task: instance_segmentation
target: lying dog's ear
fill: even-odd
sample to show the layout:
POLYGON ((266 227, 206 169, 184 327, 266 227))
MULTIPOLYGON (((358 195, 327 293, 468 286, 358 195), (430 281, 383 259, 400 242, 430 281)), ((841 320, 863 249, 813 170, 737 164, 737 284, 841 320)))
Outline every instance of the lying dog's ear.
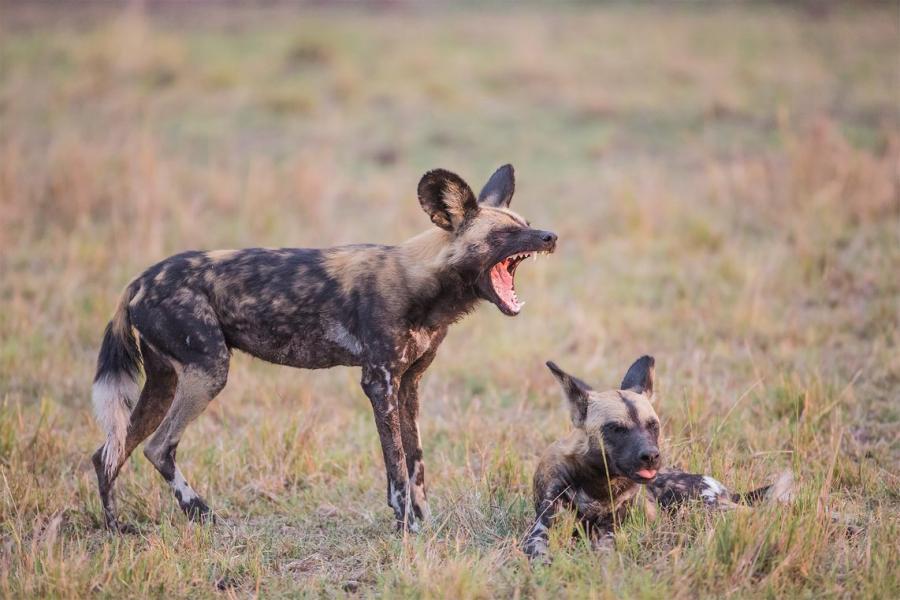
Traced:
POLYGON ((561 369, 552 361, 548 361, 546 364, 561 385, 565 396, 569 404, 572 422, 577 427, 583 427, 586 418, 588 399, 588 394, 592 389, 589 385, 577 378, 566 373, 561 369))
POLYGON ((478 205, 473 192, 466 182, 456 174, 442 169, 436 169, 426 173, 419 182, 418 189, 418 199, 423 209, 430 217, 432 222, 439 227, 448 231, 456 231, 464 221, 478 211, 478 205))
POLYGON ((655 360, 652 356, 644 355, 635 361, 628 370, 621 384, 620 389, 633 391, 637 393, 642 393, 649 397, 653 395, 654 390, 655 368, 655 360))
POLYGON ((506 164, 497 169, 480 192, 478 200, 479 204, 492 207, 507 208, 510 204, 513 195, 515 190, 515 175, 512 165, 506 164))

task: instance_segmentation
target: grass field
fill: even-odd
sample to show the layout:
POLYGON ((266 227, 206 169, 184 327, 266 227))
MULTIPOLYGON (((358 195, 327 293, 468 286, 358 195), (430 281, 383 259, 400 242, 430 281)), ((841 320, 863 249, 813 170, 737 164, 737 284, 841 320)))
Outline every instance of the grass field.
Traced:
POLYGON ((499 6, 489 10, 303 11, 168 7, 152 14, 5 6, 0 11, 0 597, 226 597, 359 594, 443 598, 544 597, 900 597, 900 85, 897 67, 900 38, 896 5, 855 4, 821 17, 768 5, 679 4, 667 7, 579 4, 548 10, 499 6), (123 286, 146 266, 180 250, 401 241, 430 225, 414 197, 419 176, 430 167, 450 167, 478 186, 504 161, 518 168, 516 208, 535 224, 561 235, 556 255, 520 268, 518 289, 529 305, 513 320, 487 304, 453 328, 423 383, 422 427, 434 521, 422 535, 401 539, 393 530, 376 431, 355 370, 297 371, 235 355, 228 387, 189 430, 178 451, 181 469, 224 519, 215 526, 189 525, 151 464, 137 451, 119 479, 121 516, 141 533, 117 538, 104 532, 89 455, 103 438, 90 413, 90 387, 100 336, 123 286), (736 490, 759 484, 784 467, 794 469, 800 488, 794 505, 744 514, 710 514, 695 507, 650 523, 637 516, 619 528, 615 551, 597 554, 555 530, 552 566, 531 569, 517 546, 531 519, 530 479, 540 450, 568 429, 567 413, 544 361, 551 358, 599 386, 614 386, 632 360, 644 352, 656 355, 667 463, 713 475, 736 490))

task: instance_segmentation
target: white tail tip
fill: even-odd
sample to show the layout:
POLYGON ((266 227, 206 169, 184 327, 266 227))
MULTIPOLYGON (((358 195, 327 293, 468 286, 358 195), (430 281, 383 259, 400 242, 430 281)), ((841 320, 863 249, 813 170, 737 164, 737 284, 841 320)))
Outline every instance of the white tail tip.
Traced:
POLYGON ((767 500, 782 503, 790 503, 794 498, 795 494, 795 490, 793 474, 789 469, 781 472, 776 480, 766 494, 767 500))
POLYGON ((97 420, 106 434, 107 439, 103 447, 102 456, 106 471, 110 475, 119 466, 125 451, 125 444, 131 409, 138 395, 138 386, 131 378, 124 374, 118 376, 104 377, 95 382, 92 391, 92 403, 97 420))

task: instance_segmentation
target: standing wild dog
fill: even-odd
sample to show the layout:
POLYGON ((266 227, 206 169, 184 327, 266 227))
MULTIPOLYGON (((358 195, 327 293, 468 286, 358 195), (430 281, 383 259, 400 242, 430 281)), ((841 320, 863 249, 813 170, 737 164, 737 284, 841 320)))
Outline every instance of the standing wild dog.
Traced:
POLYGON ((361 385, 373 408, 387 473, 387 499, 400 527, 415 530, 428 516, 422 450, 417 422, 419 409, 418 384, 450 327, 484 299, 494 303, 505 315, 514 316, 522 309, 513 285, 516 268, 526 257, 555 250, 556 234, 532 228, 525 219, 508 209, 514 190, 514 171, 508 164, 494 172, 477 200, 467 183, 451 172, 436 169, 425 174, 418 185, 418 200, 435 227, 399 245, 356 245, 319 249, 254 249, 180 253, 154 265, 127 285, 103 337, 93 389, 93 407, 108 438, 93 456, 107 527, 117 529, 113 484, 122 466, 137 445, 155 431, 143 452, 172 488, 182 510, 193 520, 210 517, 210 508, 188 484, 175 463, 176 450, 184 430, 225 386, 232 349, 237 349, 272 363, 314 369, 341 365, 362 367, 361 385), (147 379, 140 393, 136 384, 141 363, 147 379))
MULTIPOLYGON (((775 484, 741 494, 730 493, 723 485, 711 477, 671 470, 660 472, 659 421, 651 403, 654 387, 654 358, 644 355, 629 368, 618 390, 596 392, 581 380, 566 373, 551 361, 547 365, 559 382, 569 405, 574 430, 566 437, 552 444, 543 454, 536 471, 533 484, 536 519, 524 543, 524 552, 533 559, 546 559, 549 527, 562 508, 572 508, 593 542, 598 543, 611 534, 615 525, 637 501, 640 485, 646 486, 648 499, 666 509, 691 499, 700 499, 709 507, 723 509, 755 504, 765 499, 785 500, 790 497, 792 480, 789 472, 783 473, 775 484)), ((647 504, 648 514, 655 515, 655 505, 647 504)))

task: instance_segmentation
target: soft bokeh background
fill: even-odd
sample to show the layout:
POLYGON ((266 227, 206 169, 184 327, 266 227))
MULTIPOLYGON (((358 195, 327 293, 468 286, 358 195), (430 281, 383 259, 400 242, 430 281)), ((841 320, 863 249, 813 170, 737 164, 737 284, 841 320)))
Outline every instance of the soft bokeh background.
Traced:
POLYGON ((4 597, 106 595, 182 597, 360 593, 442 597, 779 595, 886 597, 899 595, 900 335, 900 31, 897 4, 816 2, 797 5, 700 3, 641 5, 575 3, 552 6, 500 3, 483 8, 407 3, 311 6, 148 3, 144 6, 0 4, 0 592, 4 597), (123 286, 143 268, 179 250, 400 241, 430 226, 414 195, 422 172, 438 165, 461 173, 476 189, 505 161, 518 169, 514 209, 561 236, 557 254, 519 270, 518 289, 529 305, 513 320, 487 304, 453 328, 424 381, 422 427, 435 521, 427 533, 405 540, 393 534, 375 428, 355 370, 295 371, 235 356, 228 387, 188 431, 178 453, 183 471, 226 521, 211 528, 188 525, 161 479, 138 451, 119 480, 122 518, 139 526, 142 535, 114 539, 103 532, 89 454, 103 438, 90 415, 89 389, 100 336, 123 286), (650 523, 637 516, 619 530, 616 552, 596 555, 558 529, 552 566, 531 571, 517 547, 531 517, 530 478, 540 450, 568 429, 566 411, 542 361, 551 358, 598 386, 613 386, 642 352, 656 355, 667 462, 708 473, 737 489, 761 483, 782 468, 793 468, 801 487, 796 504, 747 514, 711 515, 696 508, 650 523))

